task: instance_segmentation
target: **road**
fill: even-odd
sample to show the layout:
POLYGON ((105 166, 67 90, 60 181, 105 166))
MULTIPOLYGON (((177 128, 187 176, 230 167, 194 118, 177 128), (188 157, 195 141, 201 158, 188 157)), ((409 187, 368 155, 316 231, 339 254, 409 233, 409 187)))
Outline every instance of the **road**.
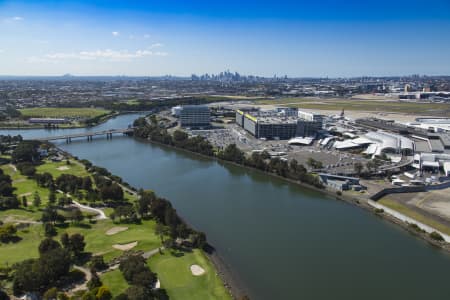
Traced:
POLYGON ((85 205, 83 205, 76 201, 72 199, 72 203, 76 206, 82 210, 84 210, 92 212, 97 213, 97 216, 94 218, 97 220, 103 220, 108 219, 108 218, 104 212, 100 209, 93 208, 85 205))

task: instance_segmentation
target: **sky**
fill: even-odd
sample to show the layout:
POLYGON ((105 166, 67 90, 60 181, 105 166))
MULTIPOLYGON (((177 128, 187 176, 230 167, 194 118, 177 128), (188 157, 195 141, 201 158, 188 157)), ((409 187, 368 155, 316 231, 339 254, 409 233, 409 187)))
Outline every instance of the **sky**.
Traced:
POLYGON ((236 71, 242 74, 263 76, 316 77, 388 76, 418 74, 429 75, 450 75, 450 0, 377 0, 271 1, 262 0, 192 1, 186 0, 134 1, 99 0, 81 1, 20 0, 10 1, 0 0, 0 75, 92 75, 160 76, 165 75, 189 76, 193 74, 218 73, 225 70, 236 71))

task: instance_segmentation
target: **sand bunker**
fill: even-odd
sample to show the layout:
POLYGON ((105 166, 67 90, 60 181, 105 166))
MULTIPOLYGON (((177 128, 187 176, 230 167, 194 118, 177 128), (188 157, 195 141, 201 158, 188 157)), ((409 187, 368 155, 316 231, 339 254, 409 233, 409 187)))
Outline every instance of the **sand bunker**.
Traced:
POLYGON ((125 251, 130 250, 136 246, 137 246, 138 242, 136 241, 131 243, 125 244, 116 244, 112 246, 113 248, 118 250, 125 251))
POLYGON ((65 171, 71 169, 67 166, 61 166, 56 169, 60 171, 65 171))
POLYGON ((204 274, 205 272, 205 270, 201 267, 198 265, 191 265, 190 268, 191 271, 194 276, 199 276, 204 274))
POLYGON ((113 235, 118 233, 124 231, 128 230, 128 227, 114 227, 112 228, 107 231, 106 230, 106 235, 113 235))

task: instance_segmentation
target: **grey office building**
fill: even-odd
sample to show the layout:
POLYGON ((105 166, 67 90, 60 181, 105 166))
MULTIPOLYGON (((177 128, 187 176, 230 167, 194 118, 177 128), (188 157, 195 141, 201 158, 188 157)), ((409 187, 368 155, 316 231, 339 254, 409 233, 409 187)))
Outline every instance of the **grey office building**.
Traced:
POLYGON ((180 114, 180 124, 182 127, 201 128, 210 127, 210 111, 208 107, 203 105, 187 105, 182 107, 180 114))

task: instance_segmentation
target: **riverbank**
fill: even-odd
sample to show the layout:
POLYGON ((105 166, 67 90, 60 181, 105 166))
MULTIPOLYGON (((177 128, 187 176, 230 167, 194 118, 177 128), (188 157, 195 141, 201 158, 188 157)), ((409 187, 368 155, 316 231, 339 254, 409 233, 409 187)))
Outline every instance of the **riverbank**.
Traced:
POLYGON ((0 130, 34 130, 38 129, 53 130, 72 129, 89 128, 97 126, 102 124, 113 118, 117 117, 121 115, 132 113, 133 112, 113 112, 100 118, 97 122, 90 124, 81 123, 77 125, 72 124, 64 125, 66 124, 61 124, 56 127, 47 127, 41 124, 33 124, 22 126, 6 126, 0 123, 0 130))
POLYGON ((415 237, 427 242, 435 247, 439 248, 449 254, 450 254, 450 243, 442 242, 434 239, 426 232, 418 230, 408 223, 404 222, 385 212, 381 212, 379 211, 368 203, 370 195, 359 194, 357 198, 351 191, 347 192, 345 191, 338 195, 335 190, 327 189, 321 189, 309 184, 278 175, 271 172, 267 172, 253 167, 221 159, 216 156, 209 156, 172 145, 169 145, 148 139, 134 137, 138 140, 155 144, 159 146, 195 155, 202 158, 211 159, 223 164, 228 164, 250 170, 282 180, 323 194, 334 199, 339 200, 358 207, 372 213, 381 218, 391 223, 399 226, 415 237))

